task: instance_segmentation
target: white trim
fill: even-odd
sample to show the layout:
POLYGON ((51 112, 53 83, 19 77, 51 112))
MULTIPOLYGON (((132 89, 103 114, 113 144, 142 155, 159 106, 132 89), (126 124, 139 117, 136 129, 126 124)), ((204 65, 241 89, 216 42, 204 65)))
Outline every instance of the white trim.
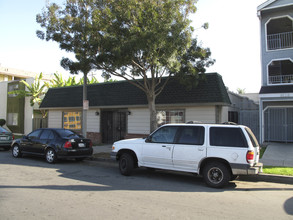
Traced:
POLYGON ((266 52, 273 52, 283 50, 288 50, 293 49, 293 48, 284 48, 273 50, 268 50, 267 34, 267 24, 272 20, 274 20, 282 18, 286 18, 286 17, 290 19, 292 23, 293 26, 293 18, 289 15, 283 15, 281 16, 273 17, 271 18, 264 24, 265 28, 265 48, 266 52))
POLYGON ((289 6, 293 5, 292 3, 285 4, 283 5, 279 5, 266 8, 264 8, 271 4, 275 2, 277 0, 268 0, 268 1, 264 3, 257 7, 258 14, 260 15, 260 13, 259 12, 267 10, 275 9, 289 6))
POLYGON ((293 83, 283 83, 273 84, 269 83, 269 65, 274 61, 281 61, 290 60, 292 63, 293 65, 293 60, 289 57, 285 57, 287 58, 283 58, 273 59, 268 63, 266 67, 266 71, 267 83, 266 82, 267 86, 271 86, 284 85, 289 85, 293 84, 293 83))
POLYGON ((257 7, 257 11, 261 11, 263 9, 267 6, 271 4, 277 0, 269 0, 263 3, 257 7))
MULTIPOLYGON (((290 97, 289 98, 293 97, 293 93, 269 93, 265 94, 259 94, 259 98, 261 99, 262 98, 286 98, 290 97)), ((283 100, 278 100, 281 101, 283 100)))

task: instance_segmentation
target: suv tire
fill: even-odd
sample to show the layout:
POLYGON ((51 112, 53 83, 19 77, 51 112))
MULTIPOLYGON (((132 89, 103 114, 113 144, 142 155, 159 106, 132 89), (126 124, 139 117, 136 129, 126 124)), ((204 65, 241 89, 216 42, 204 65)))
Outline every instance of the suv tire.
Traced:
POLYGON ((123 175, 127 176, 131 175, 132 171, 134 168, 134 160, 133 156, 128 153, 123 153, 120 158, 119 161, 119 165, 120 173, 123 175))
POLYGON ((231 178, 231 174, 230 171, 226 165, 220 162, 210 162, 212 163, 208 163, 203 169, 203 176, 205 181, 207 185, 216 188, 220 188, 225 186, 226 185, 227 185, 231 178))

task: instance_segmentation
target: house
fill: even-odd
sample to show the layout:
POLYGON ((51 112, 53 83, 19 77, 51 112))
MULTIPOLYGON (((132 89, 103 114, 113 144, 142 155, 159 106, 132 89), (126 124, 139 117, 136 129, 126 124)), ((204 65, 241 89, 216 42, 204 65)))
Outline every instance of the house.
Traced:
MULTIPOLYGON (((6 119, 6 125, 13 133, 22 134, 26 134, 32 131, 34 128, 33 124, 34 118, 38 117, 38 115, 35 106, 34 108, 30 106, 30 97, 18 97, 12 94, 7 93, 14 90, 20 90, 25 89, 25 85, 20 82, 20 80, 24 80, 30 84, 34 82, 34 78, 37 74, 28 71, 5 67, 0 67, 0 104, 0 119, 6 119)), ((49 79, 49 76, 45 76, 44 79, 49 79)))
POLYGON ((268 142, 272 141, 285 142, 293 142, 293 4, 292 0, 269 0, 260 5, 257 9, 258 16, 260 21, 261 45, 261 54, 262 76, 260 94, 260 99, 259 103, 260 107, 260 138, 261 142, 268 142))
MULTIPOLYGON (((150 133, 150 116, 146 96, 140 89, 126 81, 119 81, 111 83, 92 84, 87 86, 89 105, 89 109, 87 112, 87 135, 95 143, 112 143, 117 140, 134 137, 144 137, 150 133)), ((216 73, 209 73, 201 80, 197 86, 189 90, 184 86, 175 80, 170 80, 163 91, 156 99, 157 119, 158 126, 165 123, 182 123, 190 121, 199 121, 207 123, 219 123, 228 121, 228 107, 231 103, 227 91, 220 75, 216 73)), ((40 108, 48 110, 48 127, 67 128, 75 129, 80 132, 82 116, 82 86, 76 86, 72 87, 54 88, 49 89, 41 104, 40 108)))
POLYGON ((5 81, 23 80, 29 78, 34 78, 36 74, 28 71, 17 69, 13 68, 5 67, 0 66, 0 82, 5 81))

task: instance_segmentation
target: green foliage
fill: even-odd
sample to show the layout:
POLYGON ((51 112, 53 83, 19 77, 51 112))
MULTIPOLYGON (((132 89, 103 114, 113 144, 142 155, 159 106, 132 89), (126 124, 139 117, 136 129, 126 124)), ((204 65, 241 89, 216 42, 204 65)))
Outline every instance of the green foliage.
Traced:
POLYGON ((245 90, 247 89, 243 88, 245 89, 237 88, 237 93, 240 94, 245 94, 247 92, 245 90))
POLYGON ((69 86, 73 86, 80 85, 80 82, 77 82, 75 76, 73 77, 69 77, 67 80, 63 79, 62 75, 58 73, 54 73, 54 78, 50 80, 50 82, 46 84, 48 88, 56 88, 69 86))
MULTIPOLYGON (((23 80, 19 81, 25 85, 25 89, 23 90, 17 90, 9 92, 7 93, 10 94, 15 94, 20 97, 30 97, 30 105, 33 106, 34 106, 36 103, 39 107, 41 103, 44 96, 48 89, 46 84, 42 82, 43 75, 41 72, 39 75, 35 77, 34 82, 31 84, 29 84, 25 81, 23 80)), ((47 114, 47 111, 43 110, 40 110, 43 116, 43 118, 45 118, 47 114)))
POLYGON ((45 94, 47 90, 47 85, 42 82, 42 79, 43 75, 41 72, 39 75, 35 77, 34 82, 30 85, 24 80, 19 81, 24 84, 26 88, 25 90, 17 90, 9 92, 8 94, 15 94, 19 96, 20 97, 30 97, 30 105, 33 106, 36 104, 40 105, 42 98, 45 94))
MULTIPOLYGON (((46 86, 49 88, 57 88, 70 86, 74 86, 83 85, 83 78, 82 78, 79 80, 77 80, 75 76, 71 77, 70 77, 67 79, 63 79, 62 75, 58 73, 54 73, 54 78, 48 83, 46 83, 46 86)), ((92 84, 99 83, 96 77, 92 76, 91 79, 87 78, 87 84, 92 84)))
MULTIPOLYGON (((102 75, 108 80, 111 76, 117 76, 127 80, 145 92, 148 100, 152 119, 155 123, 155 109, 154 105, 156 97, 161 93, 168 81, 161 83, 162 77, 169 77, 176 76, 181 79, 187 76, 188 80, 182 80, 183 83, 190 82, 189 78, 198 78, 198 74, 206 72, 204 67, 214 64, 214 60, 210 58, 210 50, 202 48, 192 36, 194 28, 190 26, 191 21, 188 16, 196 11, 195 4, 198 0, 163 0, 159 1, 147 0, 105 0, 101 1, 89 0, 67 0, 64 8, 54 3, 48 4, 41 14, 37 14, 37 21, 45 31, 37 31, 37 36, 42 39, 56 41, 62 49, 75 54, 75 61, 63 57, 61 64, 64 68, 75 74, 81 71, 86 74, 95 69, 104 71, 102 75)), ((208 28, 207 22, 202 28, 208 28)), ((151 126, 151 131, 155 128, 151 126)))
POLYGON ((1 127, 5 125, 6 124, 6 120, 4 119, 0 119, 0 125, 1 127))

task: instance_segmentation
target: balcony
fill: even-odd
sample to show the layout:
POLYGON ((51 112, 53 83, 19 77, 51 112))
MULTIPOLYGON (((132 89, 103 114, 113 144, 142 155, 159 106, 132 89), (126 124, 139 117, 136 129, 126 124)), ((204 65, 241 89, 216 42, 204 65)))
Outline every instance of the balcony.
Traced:
POLYGON ((266 24, 267 50, 275 50, 293 48, 293 22, 292 17, 288 16, 284 16, 284 17, 273 18, 269 20, 270 21, 266 24))
POLYGON ((293 84, 293 63, 291 59, 286 59, 284 60, 276 60, 271 62, 268 67, 268 73, 269 77, 268 82, 270 84, 293 84))
POLYGON ((269 76, 269 84, 289 84, 293 83, 293 75, 280 75, 276 76, 269 76))
POLYGON ((282 33, 274 34, 267 35, 267 46, 268 50, 275 50, 280 49, 293 48, 293 31, 289 32, 282 33))

